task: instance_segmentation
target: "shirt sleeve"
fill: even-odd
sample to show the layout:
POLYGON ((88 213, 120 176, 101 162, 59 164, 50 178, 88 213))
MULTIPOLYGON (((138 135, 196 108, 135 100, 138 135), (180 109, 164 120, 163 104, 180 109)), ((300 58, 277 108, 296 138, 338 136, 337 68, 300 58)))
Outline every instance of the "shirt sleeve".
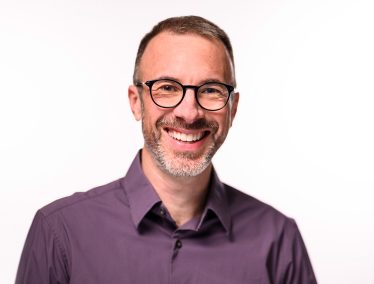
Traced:
POLYGON ((299 230, 294 220, 290 219, 284 229, 283 235, 280 241, 278 250, 280 259, 280 265, 283 269, 278 275, 279 278, 275 281, 276 283, 295 284, 316 284, 317 282, 306 248, 299 230))
POLYGON ((35 216, 28 234, 26 240, 21 257, 16 277, 15 284, 52 284, 57 283, 62 284, 69 283, 67 259, 63 246, 56 233, 47 219, 41 211, 38 211, 35 216))

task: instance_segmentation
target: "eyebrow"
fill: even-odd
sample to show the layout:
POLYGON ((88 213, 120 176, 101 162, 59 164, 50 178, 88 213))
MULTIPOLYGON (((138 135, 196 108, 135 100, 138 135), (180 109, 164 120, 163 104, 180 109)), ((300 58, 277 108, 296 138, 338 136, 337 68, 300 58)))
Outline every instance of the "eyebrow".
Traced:
MULTIPOLYGON (((214 82, 215 83, 222 83, 229 84, 225 82, 217 79, 215 78, 208 78, 198 82, 200 83, 196 84, 199 85, 201 85, 206 83, 210 83, 214 82)), ((175 77, 171 76, 164 75, 166 76, 160 76, 151 80, 159 80, 166 79, 173 80, 179 82, 183 85, 185 85, 185 84, 181 82, 181 80, 175 77)))

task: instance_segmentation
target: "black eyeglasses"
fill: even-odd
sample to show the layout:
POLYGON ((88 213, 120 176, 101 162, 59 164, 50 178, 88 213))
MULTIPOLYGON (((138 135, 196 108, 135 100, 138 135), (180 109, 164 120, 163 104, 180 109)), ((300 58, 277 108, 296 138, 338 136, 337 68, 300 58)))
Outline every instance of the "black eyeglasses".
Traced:
POLYGON ((143 86, 143 84, 148 86, 152 100, 158 106, 164 108, 173 108, 178 106, 182 101, 188 88, 193 89, 194 91, 196 100, 200 107, 206 110, 213 111, 219 110, 225 107, 230 97, 234 90, 233 86, 224 83, 216 82, 208 82, 198 86, 190 85, 183 85, 177 81, 169 79, 159 79, 157 80, 152 80, 144 82, 137 82, 135 85, 139 87, 143 86))

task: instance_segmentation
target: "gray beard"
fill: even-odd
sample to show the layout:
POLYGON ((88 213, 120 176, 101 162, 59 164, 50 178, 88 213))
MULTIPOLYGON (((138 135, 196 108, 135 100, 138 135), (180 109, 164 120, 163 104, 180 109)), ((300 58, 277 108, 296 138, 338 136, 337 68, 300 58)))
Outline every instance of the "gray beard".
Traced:
MULTIPOLYGON (((142 121, 142 129, 145 142, 145 147, 148 149, 157 165, 161 170, 175 177, 193 177, 200 174, 209 166, 214 155, 222 143, 217 144, 216 142, 212 143, 206 152, 198 155, 188 152, 182 152, 172 153, 170 157, 168 157, 169 154, 164 150, 160 142, 161 132, 155 133, 153 130, 150 134, 145 132, 144 118, 142 121)), ((206 121, 204 125, 210 126, 213 134, 219 127, 215 124, 208 124, 206 121)), ((162 125, 166 123, 162 118, 156 125, 157 129, 160 129, 162 125)), ((190 126, 199 129, 199 121, 196 126, 190 126)), ((200 125, 204 123, 200 121, 200 125)))
POLYGON ((208 149, 207 153, 204 153, 202 157, 197 157, 190 153, 174 153, 175 159, 171 157, 168 158, 162 147, 159 143, 155 143, 145 140, 145 145, 150 152, 158 167, 163 171, 173 176, 178 177, 192 177, 197 176, 203 172, 211 163, 211 161, 216 151, 215 144, 211 145, 208 149), (195 160, 195 162, 192 161, 195 160))

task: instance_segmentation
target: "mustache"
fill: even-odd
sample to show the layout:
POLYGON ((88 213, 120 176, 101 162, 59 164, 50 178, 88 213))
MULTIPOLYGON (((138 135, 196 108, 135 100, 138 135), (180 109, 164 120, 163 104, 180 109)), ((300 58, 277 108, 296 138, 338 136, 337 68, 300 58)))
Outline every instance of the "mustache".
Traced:
POLYGON ((206 128, 211 129, 212 132, 216 132, 218 129, 218 123, 214 121, 209 121, 204 118, 201 118, 191 123, 187 123, 184 119, 178 117, 171 120, 161 117, 156 121, 156 125, 158 129, 160 127, 181 128, 191 130, 208 129, 206 128))

